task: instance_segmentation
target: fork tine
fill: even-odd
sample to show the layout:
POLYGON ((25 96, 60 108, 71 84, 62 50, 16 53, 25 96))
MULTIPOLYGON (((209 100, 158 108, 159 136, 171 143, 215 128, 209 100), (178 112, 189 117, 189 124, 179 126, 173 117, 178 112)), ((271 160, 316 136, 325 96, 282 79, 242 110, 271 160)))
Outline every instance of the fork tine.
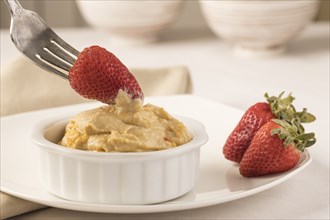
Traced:
POLYGON ((50 36, 51 40, 52 41, 54 41, 60 48, 64 48, 63 49, 77 57, 79 55, 79 51, 78 51, 62 39, 53 31, 49 28, 50 34, 51 32, 53 36, 50 36))
POLYGON ((47 44, 45 48, 47 49, 53 54, 57 56, 68 63, 72 65, 73 65, 76 59, 74 58, 65 51, 55 42, 51 41, 51 44, 47 44))
POLYGON ((71 67, 67 62, 60 60, 57 56, 56 58, 56 53, 55 55, 51 53, 44 48, 44 50, 42 51, 38 51, 38 53, 36 55, 40 60, 45 61, 57 67, 66 71, 69 71, 71 67))
POLYGON ((46 70, 59 76, 65 79, 68 79, 68 75, 65 73, 64 73, 53 67, 43 60, 36 56, 28 56, 32 61, 45 70, 46 70))

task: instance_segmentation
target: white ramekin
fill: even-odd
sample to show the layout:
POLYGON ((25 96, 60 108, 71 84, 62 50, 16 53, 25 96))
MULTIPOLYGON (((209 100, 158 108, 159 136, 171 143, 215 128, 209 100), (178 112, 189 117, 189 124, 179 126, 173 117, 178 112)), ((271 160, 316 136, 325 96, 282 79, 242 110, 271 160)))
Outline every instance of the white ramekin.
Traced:
POLYGON ((194 186, 198 176, 200 151, 200 147, 207 142, 208 138, 203 125, 199 122, 190 118, 176 117, 185 124, 193 136, 193 139, 188 143, 175 148, 165 150, 149 152, 127 153, 117 153, 91 152, 67 148, 57 144, 64 134, 64 129, 68 121, 69 117, 47 119, 38 123, 34 127, 32 137, 33 143, 39 148, 40 156, 40 162, 39 171, 42 184, 47 190, 55 195, 68 200, 95 204, 149 204, 162 202, 176 198, 183 195, 191 190, 194 186))

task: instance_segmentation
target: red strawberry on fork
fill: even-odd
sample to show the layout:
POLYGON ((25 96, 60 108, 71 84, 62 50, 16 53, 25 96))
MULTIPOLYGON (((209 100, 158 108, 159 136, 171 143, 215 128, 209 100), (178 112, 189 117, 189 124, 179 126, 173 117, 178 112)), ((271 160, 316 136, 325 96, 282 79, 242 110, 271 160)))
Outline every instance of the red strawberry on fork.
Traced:
POLYGON ((70 71, 68 76, 71 87, 78 93, 85 98, 98 100, 105 103, 109 104, 113 104, 119 90, 123 90, 133 98, 138 98, 143 99, 144 95, 137 81, 124 64, 113 54, 101 47, 97 46, 92 46, 87 48, 86 48, 79 54, 77 59, 70 71))

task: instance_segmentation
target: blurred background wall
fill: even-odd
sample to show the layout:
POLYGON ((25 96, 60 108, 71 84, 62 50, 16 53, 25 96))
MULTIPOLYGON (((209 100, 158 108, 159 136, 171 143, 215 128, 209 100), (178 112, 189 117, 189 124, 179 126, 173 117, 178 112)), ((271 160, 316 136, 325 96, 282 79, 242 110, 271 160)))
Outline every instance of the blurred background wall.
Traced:
MULTIPOLYGON (((20 0, 20 3, 27 9, 35 11, 52 27, 83 27, 88 26, 82 17, 74 0, 20 0)), ((177 20, 172 26, 169 30, 176 30, 197 29, 199 30, 208 29, 208 28, 201 13, 199 4, 198 0, 184 0, 183 10, 177 20)), ((330 0, 321 0, 320 10, 315 20, 318 21, 329 21, 329 10, 330 0)), ((1 0, 1 14, 0 19, 1 23, 0 28, 8 28, 10 23, 10 16, 8 11, 3 0, 1 0)))

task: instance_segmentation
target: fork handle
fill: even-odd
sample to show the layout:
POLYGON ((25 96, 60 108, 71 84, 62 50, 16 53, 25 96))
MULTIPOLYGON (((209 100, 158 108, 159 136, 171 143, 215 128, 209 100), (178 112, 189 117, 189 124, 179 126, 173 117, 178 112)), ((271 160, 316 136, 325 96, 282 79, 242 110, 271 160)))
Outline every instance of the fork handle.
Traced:
POLYGON ((20 15, 23 11, 24 9, 21 5, 18 0, 4 0, 4 1, 6 4, 10 12, 13 17, 20 15))

